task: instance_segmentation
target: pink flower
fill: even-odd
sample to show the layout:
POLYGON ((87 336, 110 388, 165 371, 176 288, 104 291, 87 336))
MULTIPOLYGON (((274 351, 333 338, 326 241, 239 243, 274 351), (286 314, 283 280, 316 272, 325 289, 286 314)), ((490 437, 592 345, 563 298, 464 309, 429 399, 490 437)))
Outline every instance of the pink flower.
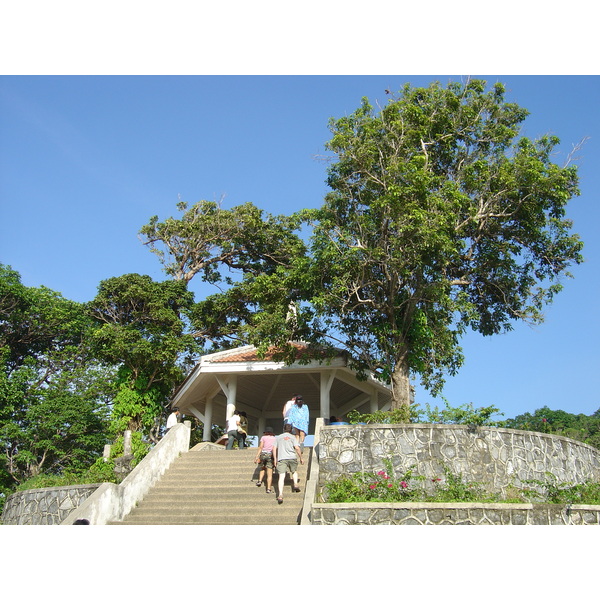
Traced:
POLYGON ((384 480, 385 479, 386 480, 390 478, 389 475, 388 476, 385 472, 382 476, 384 480))
POLYGON ((393 486, 393 484, 392 483, 388 483, 388 488, 392 488, 393 486))
POLYGON ((376 484, 372 484, 368 487, 372 490, 376 488, 376 484))
POLYGON ((381 471, 377 472, 377 475, 382 476, 386 477, 384 476, 386 475, 385 471, 381 471))
POLYGON ((404 481, 403 480, 400 484, 400 486, 404 489, 408 487, 408 484, 404 481))
POLYGON ((435 482, 434 483, 442 480, 439 478, 435 478, 431 480, 433 481, 431 482, 435 482))

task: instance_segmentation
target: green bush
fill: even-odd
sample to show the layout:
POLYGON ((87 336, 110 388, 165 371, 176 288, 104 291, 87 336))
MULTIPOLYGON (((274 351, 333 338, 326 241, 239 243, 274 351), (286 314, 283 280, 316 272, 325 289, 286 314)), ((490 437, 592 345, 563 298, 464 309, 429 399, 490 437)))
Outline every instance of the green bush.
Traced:
POLYGON ((399 476, 395 475, 391 461, 387 458, 384 462, 386 469, 375 472, 362 472, 341 476, 325 484, 322 496, 324 501, 330 503, 357 502, 441 502, 516 503, 525 502, 600 505, 600 483, 590 481, 580 484, 560 483, 549 472, 547 480, 524 480, 523 483, 536 487, 522 489, 512 488, 510 497, 503 498, 498 494, 487 491, 482 483, 474 482, 465 482, 460 474, 453 473, 447 466, 443 464, 444 478, 432 478, 433 490, 428 490, 424 488, 425 477, 414 475, 411 469, 399 476))
POLYGON ((105 462, 100 457, 89 470, 82 472, 68 472, 58 475, 44 474, 28 479, 16 488, 14 492, 51 487, 59 487, 107 482, 118 483, 118 480, 114 472, 114 461, 105 462))
POLYGON ((356 410, 350 411, 347 415, 348 422, 352 424, 364 423, 369 424, 438 423, 449 424, 461 424, 481 426, 503 426, 506 422, 491 420, 494 414, 502 415, 495 406, 475 408, 472 403, 462 405, 458 407, 452 407, 445 401, 445 408, 433 407, 426 403, 426 409, 421 409, 418 404, 413 404, 389 411, 380 410, 373 413, 360 413, 356 410))
POLYGON ((494 405, 487 407, 483 407, 475 408, 472 403, 464 404, 457 407, 453 407, 446 401, 444 401, 446 408, 440 410, 437 406, 432 409, 428 403, 424 412, 425 418, 424 422, 431 423, 456 424, 460 424, 482 426, 497 426, 503 424, 502 422, 493 421, 491 417, 496 414, 502 415, 494 405))
POLYGON ((550 473, 546 473, 547 480, 534 480, 536 479, 522 480, 526 484, 536 486, 536 489, 527 488, 523 491, 523 495, 532 501, 563 504, 588 504, 593 505, 600 504, 600 483, 589 481, 579 484, 575 484, 568 482, 558 482, 557 478, 550 473))
POLYGON ((400 424, 418 421, 421 414, 417 404, 409 406, 404 406, 398 409, 387 411, 380 410, 373 413, 360 413, 355 410, 348 412, 347 417, 348 422, 352 424, 364 423, 369 424, 377 423, 386 424, 400 424))
POLYGON ((420 501, 423 491, 411 484, 411 480, 423 479, 419 476, 413 476, 411 469, 399 477, 394 474, 394 470, 390 460, 384 460, 385 469, 374 473, 361 472, 350 475, 344 475, 333 481, 328 482, 325 487, 326 502, 395 502, 420 501))

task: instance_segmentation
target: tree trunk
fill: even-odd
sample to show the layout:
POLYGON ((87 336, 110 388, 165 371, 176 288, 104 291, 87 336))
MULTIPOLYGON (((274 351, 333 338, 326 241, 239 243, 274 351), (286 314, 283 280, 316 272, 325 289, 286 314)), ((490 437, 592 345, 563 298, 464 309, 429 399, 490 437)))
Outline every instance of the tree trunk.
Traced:
POLYGON ((409 375, 409 369, 407 361, 403 360, 398 362, 392 376, 392 396, 391 409, 394 410, 398 409, 403 406, 409 406, 411 402, 411 389, 409 375))

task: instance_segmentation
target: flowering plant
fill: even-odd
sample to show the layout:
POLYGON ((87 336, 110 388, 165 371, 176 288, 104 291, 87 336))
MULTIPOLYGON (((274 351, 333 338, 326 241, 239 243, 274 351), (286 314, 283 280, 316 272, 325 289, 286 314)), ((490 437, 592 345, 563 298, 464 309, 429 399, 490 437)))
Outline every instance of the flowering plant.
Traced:
POLYGON ((372 473, 366 472, 356 473, 351 476, 344 476, 326 485, 327 502, 396 502, 417 501, 422 494, 422 489, 411 485, 411 481, 421 479, 423 477, 413 475, 410 469, 400 476, 396 476, 390 459, 384 461, 385 469, 372 473))

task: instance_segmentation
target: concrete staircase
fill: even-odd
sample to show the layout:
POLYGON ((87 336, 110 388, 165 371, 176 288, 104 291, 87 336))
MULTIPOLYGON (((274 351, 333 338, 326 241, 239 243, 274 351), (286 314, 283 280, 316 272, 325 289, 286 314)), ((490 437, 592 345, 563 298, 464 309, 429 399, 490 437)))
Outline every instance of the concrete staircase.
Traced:
POLYGON ((202 443, 176 459, 172 465, 138 505, 122 521, 107 523, 113 525, 295 525, 300 523, 306 479, 312 448, 305 448, 303 453, 304 465, 298 465, 300 493, 292 493, 291 480, 287 475, 283 494, 284 502, 280 506, 276 500, 278 475, 273 474, 273 493, 266 493, 266 486, 256 487, 260 467, 253 462, 256 455, 256 448, 229 451, 218 448, 206 450, 202 443))

